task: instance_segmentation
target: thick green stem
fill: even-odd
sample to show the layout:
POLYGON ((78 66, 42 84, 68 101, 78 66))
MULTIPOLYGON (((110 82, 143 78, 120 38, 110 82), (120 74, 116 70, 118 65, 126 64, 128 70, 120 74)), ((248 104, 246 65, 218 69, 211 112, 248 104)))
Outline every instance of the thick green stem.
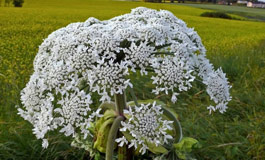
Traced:
POLYGON ((123 94, 115 94, 115 99, 116 107, 116 111, 120 114, 118 115, 123 115, 123 111, 126 107, 126 98, 125 93, 123 94))
POLYGON ((108 137, 107 145, 106 150, 106 160, 112 160, 113 158, 114 147, 116 136, 117 138, 117 134, 120 126, 121 121, 125 120, 124 119, 124 117, 122 116, 118 116, 114 121, 111 127, 108 137))
POLYGON ((121 121, 123 121, 124 120, 123 111, 126 107, 126 97, 125 93, 123 94, 115 94, 116 111, 119 115, 118 116, 114 121, 111 127, 108 137, 106 152, 106 160, 112 160, 113 156, 115 140, 117 136, 121 121))

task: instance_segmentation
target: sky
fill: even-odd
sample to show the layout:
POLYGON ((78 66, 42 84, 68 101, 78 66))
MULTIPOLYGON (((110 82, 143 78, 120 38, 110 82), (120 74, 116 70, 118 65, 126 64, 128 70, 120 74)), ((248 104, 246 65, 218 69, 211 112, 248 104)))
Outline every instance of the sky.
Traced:
POLYGON ((260 2, 265 2, 265 0, 257 0, 260 2))

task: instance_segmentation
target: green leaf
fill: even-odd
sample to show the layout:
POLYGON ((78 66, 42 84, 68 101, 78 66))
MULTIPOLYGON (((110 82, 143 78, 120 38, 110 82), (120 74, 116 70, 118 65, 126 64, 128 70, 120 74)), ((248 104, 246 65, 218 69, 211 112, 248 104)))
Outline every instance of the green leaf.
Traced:
POLYGON ((199 142, 195 139, 189 137, 185 137, 178 143, 174 144, 175 149, 180 151, 191 152, 193 148, 195 148, 199 146, 198 143, 199 142))
POLYGON ((103 117, 102 117, 96 121, 95 130, 98 131, 100 127, 104 122, 105 121, 109 119, 110 118, 115 118, 116 116, 116 112, 112 110, 106 110, 104 113, 103 117))
POLYGON ((191 152, 193 148, 199 148, 200 146, 197 140, 189 137, 185 137, 178 143, 173 144, 174 148, 175 146, 175 151, 179 158, 183 159, 187 159, 186 154, 191 152))
POLYGON ((94 148, 95 148, 99 151, 104 153, 106 152, 106 148, 108 137, 109 132, 112 124, 114 120, 114 118, 110 118, 112 119, 109 119, 103 122, 100 126, 99 131, 98 129, 96 140, 94 144, 94 148))
POLYGON ((96 123, 95 129, 96 131, 96 140, 93 147, 99 151, 105 153, 106 151, 106 149, 107 141, 111 126, 116 116, 117 116, 115 111, 113 110, 106 110, 104 114, 96 123))
POLYGON ((154 143, 147 142, 147 145, 149 149, 148 150, 155 154, 161 154, 166 153, 169 151, 161 145, 156 146, 154 143))
POLYGON ((117 115, 115 111, 113 110, 106 110, 103 116, 104 120, 108 120, 110 118, 115 118, 117 115))
POLYGON ((101 108, 104 113, 106 110, 115 110, 115 103, 113 102, 105 102, 103 103, 98 107, 101 108))
POLYGON ((104 160, 104 157, 101 156, 99 152, 97 152, 95 156, 95 160, 104 160))

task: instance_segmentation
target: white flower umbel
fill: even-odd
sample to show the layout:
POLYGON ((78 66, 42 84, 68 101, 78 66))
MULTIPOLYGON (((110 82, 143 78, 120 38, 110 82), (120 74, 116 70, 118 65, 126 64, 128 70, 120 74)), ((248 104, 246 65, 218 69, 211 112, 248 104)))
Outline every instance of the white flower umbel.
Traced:
POLYGON ((125 89, 126 89, 128 85, 132 87, 132 84, 130 83, 130 79, 126 79, 125 76, 129 74, 127 64, 124 62, 118 63, 114 63, 113 59, 107 62, 105 62, 103 58, 102 60, 98 61, 98 65, 94 67, 93 68, 92 70, 88 71, 87 76, 91 89, 93 92, 97 91, 99 95, 103 95, 100 101, 110 101, 110 96, 109 98, 108 93, 109 91, 112 96, 115 94, 122 94, 125 89))
MULTIPOLYGON (((125 115, 129 118, 124 122, 121 123, 122 127, 120 130, 122 132, 129 132, 133 139, 130 140, 130 143, 129 148, 133 147, 133 145, 136 150, 139 146, 140 147, 140 151, 143 155, 144 154, 148 148, 148 144, 146 143, 152 143, 156 145, 156 146, 161 145, 168 143, 168 140, 173 138, 171 135, 167 134, 166 130, 172 130, 171 124, 174 122, 170 121, 169 121, 162 118, 163 113, 160 105, 157 105, 155 101, 153 104, 141 104, 139 107, 135 106, 129 106, 129 110, 124 110, 125 115)), ((116 139, 116 143, 117 141, 121 147, 123 144, 127 144, 127 140, 123 137, 121 138, 116 139)))
POLYGON ((152 80, 153 78, 153 84, 156 84, 156 89, 152 90, 155 94, 159 94, 161 92, 165 92, 167 95, 169 90, 173 93, 172 96, 172 102, 176 102, 176 95, 178 95, 179 94, 173 90, 177 88, 179 92, 183 91, 187 91, 191 86, 191 82, 193 81, 195 77, 191 75, 192 71, 186 63, 175 57, 170 56, 166 56, 166 57, 153 64, 153 66, 155 69, 156 76, 151 77, 152 80))
POLYGON ((221 113, 225 112, 227 108, 227 104, 231 99, 229 92, 229 89, 232 87, 228 85, 227 77, 226 79, 225 75, 221 69, 218 69, 217 71, 209 73, 207 78, 204 79, 203 83, 207 85, 207 89, 206 90, 210 97, 214 102, 218 104, 215 108, 215 110, 213 110, 213 107, 209 107, 211 113, 211 109, 214 111, 218 109, 221 113))
POLYGON ((145 74, 147 74, 147 71, 144 69, 150 65, 150 59, 151 59, 155 56, 151 54, 154 52, 155 48, 149 45, 147 45, 147 42, 141 42, 138 47, 133 41, 131 45, 128 49, 126 48, 125 47, 124 51, 126 54, 125 60, 129 62, 130 62, 129 65, 134 72, 137 67, 141 69, 140 71, 142 75, 145 74))
MULTIPOLYGON (((95 117, 99 116, 98 111, 94 111, 90 107, 93 103, 91 97, 96 94, 100 96, 100 101, 110 101, 113 94, 124 94, 125 89, 129 86, 133 87, 130 80, 130 73, 139 70, 142 76, 152 72, 153 83, 155 87, 153 91, 156 94, 164 93, 168 94, 172 94, 171 101, 176 103, 178 94, 191 88, 192 82, 195 77, 200 77, 207 88, 207 92, 211 98, 217 105, 208 107, 212 111, 218 110, 222 113, 226 110, 226 106, 230 99, 229 91, 230 87, 225 76, 221 70, 215 71, 213 66, 206 57, 206 50, 203 45, 199 36, 194 29, 188 28, 185 22, 175 17, 171 12, 163 10, 158 11, 142 7, 132 9, 131 13, 122 15, 109 20, 101 21, 94 18, 90 18, 84 22, 73 23, 50 34, 39 47, 39 50, 34 60, 34 72, 25 88, 21 91, 21 100, 23 107, 18 108, 19 114, 26 120, 32 123, 34 128, 33 133, 40 139, 44 139, 47 132, 57 129, 62 132, 67 136, 75 136, 75 132, 81 132, 84 138, 90 135, 89 130, 89 126, 95 117)), ((131 142, 134 146, 138 145, 142 146, 141 151, 144 152, 146 148, 145 142, 132 140, 131 142)), ((49 146, 45 139, 43 147, 49 146)), ((155 119, 156 123, 160 123, 159 119, 155 119)), ((145 113, 144 107, 142 106, 143 111, 138 111, 145 113)))

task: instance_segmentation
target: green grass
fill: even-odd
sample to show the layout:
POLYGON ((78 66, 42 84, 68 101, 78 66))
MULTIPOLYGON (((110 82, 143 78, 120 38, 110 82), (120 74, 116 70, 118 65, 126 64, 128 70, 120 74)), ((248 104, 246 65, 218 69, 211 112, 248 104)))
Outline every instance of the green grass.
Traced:
MULTIPOLYGON (((0 7, 0 131, 0 159, 82 159, 88 155, 82 150, 78 150, 70 147, 68 139, 51 132, 49 139, 52 145, 46 150, 42 150, 40 141, 32 135, 32 126, 17 115, 15 106, 19 104, 20 92, 24 87, 33 71, 32 63, 40 44, 51 32, 72 22, 83 21, 92 16, 102 20, 129 12, 132 7, 143 6, 158 9, 166 9, 171 11, 178 17, 184 20, 190 27, 194 27, 201 37, 204 44, 208 51, 208 57, 216 67, 222 67, 232 84, 231 92, 233 99, 229 104, 229 108, 226 114, 219 114, 209 115, 206 107, 209 103, 209 99, 205 92, 199 92, 205 88, 199 84, 194 84, 194 88, 187 93, 181 95, 177 104, 172 105, 179 115, 184 131, 184 135, 197 138, 203 147, 194 151, 194 156, 198 159, 265 159, 265 153, 265 103, 264 99, 265 95, 265 23, 261 22, 229 20, 200 17, 200 14, 207 10, 179 5, 158 4, 137 2, 127 2, 100 0, 26 0, 23 8, 0 7)), ((149 78, 140 79, 135 75, 133 79, 137 95, 142 99, 153 98, 153 94, 149 94, 149 78)), ((160 100, 169 101, 167 96, 161 95, 160 100)))
POLYGON ((234 14, 245 17, 250 19, 262 21, 265 21, 265 10, 260 8, 249 8, 245 6, 233 6, 223 5, 205 4, 179 4, 177 5, 182 5, 199 8, 204 9, 214 10, 221 11, 228 13, 234 14))

